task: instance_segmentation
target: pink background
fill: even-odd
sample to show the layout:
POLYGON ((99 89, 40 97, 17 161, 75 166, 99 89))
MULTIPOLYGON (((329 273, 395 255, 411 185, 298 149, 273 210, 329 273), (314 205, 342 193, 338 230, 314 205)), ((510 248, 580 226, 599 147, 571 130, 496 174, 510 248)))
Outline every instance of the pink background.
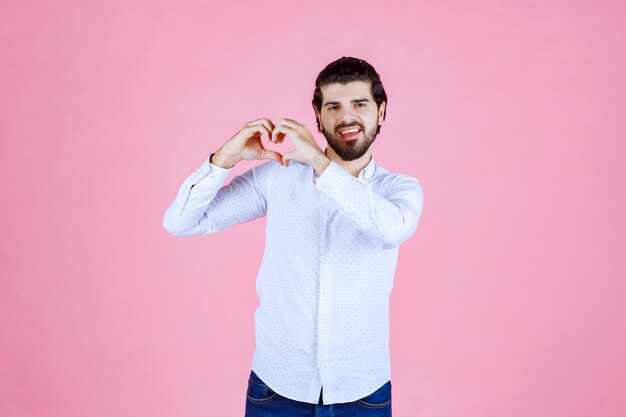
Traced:
MULTIPOLYGON (((255 279, 263 249, 264 219, 234 227, 217 235, 175 238, 162 229, 162 218, 183 180, 247 121, 261 117, 296 119, 316 131, 311 102, 315 77, 326 64, 344 55, 363 57, 378 69, 389 97, 387 120, 373 149, 378 163, 392 171, 417 176, 425 192, 425 207, 416 234, 402 246, 390 303, 394 416, 464 417, 573 416, 615 417, 626 415, 625 193, 624 158, 626 5, 622 1, 328 2, 71 1, 39 2, 3 1, 0 12, 1 59, 0 68, 0 178, 2 194, 0 272, 0 417, 242 416, 254 344, 255 279)), ((233 176, 256 164, 252 162, 236 166, 233 176)), ((273 148, 291 150, 290 140, 273 148)), ((326 139, 315 133, 322 148, 326 139)))

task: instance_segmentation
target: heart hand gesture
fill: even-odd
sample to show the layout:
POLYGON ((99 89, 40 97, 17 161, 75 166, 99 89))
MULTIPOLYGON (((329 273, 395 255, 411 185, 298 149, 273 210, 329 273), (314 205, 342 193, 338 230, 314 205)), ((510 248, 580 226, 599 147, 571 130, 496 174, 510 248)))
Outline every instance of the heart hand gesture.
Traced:
POLYGON ((287 168, 290 159, 313 166, 319 175, 328 164, 330 160, 321 149, 316 142, 307 126, 290 119, 283 119, 275 126, 268 118, 261 118, 245 124, 243 128, 232 137, 213 155, 212 162, 217 165, 227 168, 231 168, 238 162, 242 160, 252 160, 273 159, 287 168), (294 150, 288 152, 283 155, 278 152, 266 149, 261 142, 262 135, 275 144, 282 143, 286 136, 290 138, 294 145, 294 150))
POLYGON ((295 149, 282 155, 282 162, 284 166, 288 166, 290 160, 296 160, 302 163, 313 165, 312 162, 322 156, 326 159, 327 157, 316 142, 313 136, 307 126, 290 119, 282 119, 271 132, 271 141, 281 144, 287 135, 292 141, 295 149))
POLYGON ((227 141, 215 154, 212 159, 214 164, 227 168, 231 168, 238 162, 242 160, 256 160, 273 159, 282 164, 282 154, 265 148, 260 140, 263 135, 270 139, 274 128, 273 122, 266 118, 262 118, 246 123, 243 128, 227 141))

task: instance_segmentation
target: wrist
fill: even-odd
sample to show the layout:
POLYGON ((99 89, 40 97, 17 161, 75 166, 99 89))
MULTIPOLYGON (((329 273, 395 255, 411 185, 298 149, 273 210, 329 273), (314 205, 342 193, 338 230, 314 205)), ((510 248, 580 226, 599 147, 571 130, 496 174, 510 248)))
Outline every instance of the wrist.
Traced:
POLYGON ((331 160, 327 155, 323 153, 320 153, 314 157, 311 164, 315 171, 317 176, 321 176, 324 171, 329 164, 330 164, 331 160))
POLYGON ((234 167, 238 160, 223 154, 220 147, 215 153, 213 153, 208 161, 213 164, 222 168, 229 169, 234 167))

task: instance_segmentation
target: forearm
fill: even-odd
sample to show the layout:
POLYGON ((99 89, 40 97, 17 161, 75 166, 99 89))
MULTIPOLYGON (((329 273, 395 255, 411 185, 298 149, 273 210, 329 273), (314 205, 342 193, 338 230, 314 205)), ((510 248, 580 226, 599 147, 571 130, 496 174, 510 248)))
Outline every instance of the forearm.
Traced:
POLYGON ((317 186, 321 190, 336 203, 341 212, 349 218, 367 235, 376 243, 382 247, 389 248, 398 246, 407 239, 415 231, 423 205, 423 195, 421 187, 416 179, 405 176, 400 177, 390 191, 388 196, 384 197, 375 192, 370 184, 360 181, 344 170, 336 162, 327 166, 322 176, 316 179, 317 186))
POLYGON ((220 148, 214 153, 209 157, 209 161, 215 165, 225 169, 230 169, 234 167, 234 165, 240 161, 240 159, 237 159, 231 156, 225 155, 220 148))
POLYGON ((321 176, 326 168, 327 168, 331 161, 331 159, 327 157, 324 153, 320 153, 319 155, 315 155, 317 156, 311 161, 311 165, 315 171, 317 177, 321 176))
POLYGON ((180 187, 174 200, 166 211, 163 218, 163 227, 171 234, 180 235, 195 228, 206 211, 209 205, 223 184, 230 171, 230 169, 211 164, 209 157, 203 163, 201 167, 186 178, 180 187))

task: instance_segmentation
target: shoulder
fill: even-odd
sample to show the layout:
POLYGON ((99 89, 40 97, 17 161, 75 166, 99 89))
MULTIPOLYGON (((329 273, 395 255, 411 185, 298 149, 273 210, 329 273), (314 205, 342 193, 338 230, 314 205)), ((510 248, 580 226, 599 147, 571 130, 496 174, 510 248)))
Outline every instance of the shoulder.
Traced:
POLYGON ((386 169, 380 166, 377 166, 377 171, 379 180, 381 183, 381 187, 385 192, 385 194, 402 192, 400 193, 409 193, 414 194, 416 198, 423 200, 423 190, 422 185, 418 178, 407 174, 390 172, 386 169))

